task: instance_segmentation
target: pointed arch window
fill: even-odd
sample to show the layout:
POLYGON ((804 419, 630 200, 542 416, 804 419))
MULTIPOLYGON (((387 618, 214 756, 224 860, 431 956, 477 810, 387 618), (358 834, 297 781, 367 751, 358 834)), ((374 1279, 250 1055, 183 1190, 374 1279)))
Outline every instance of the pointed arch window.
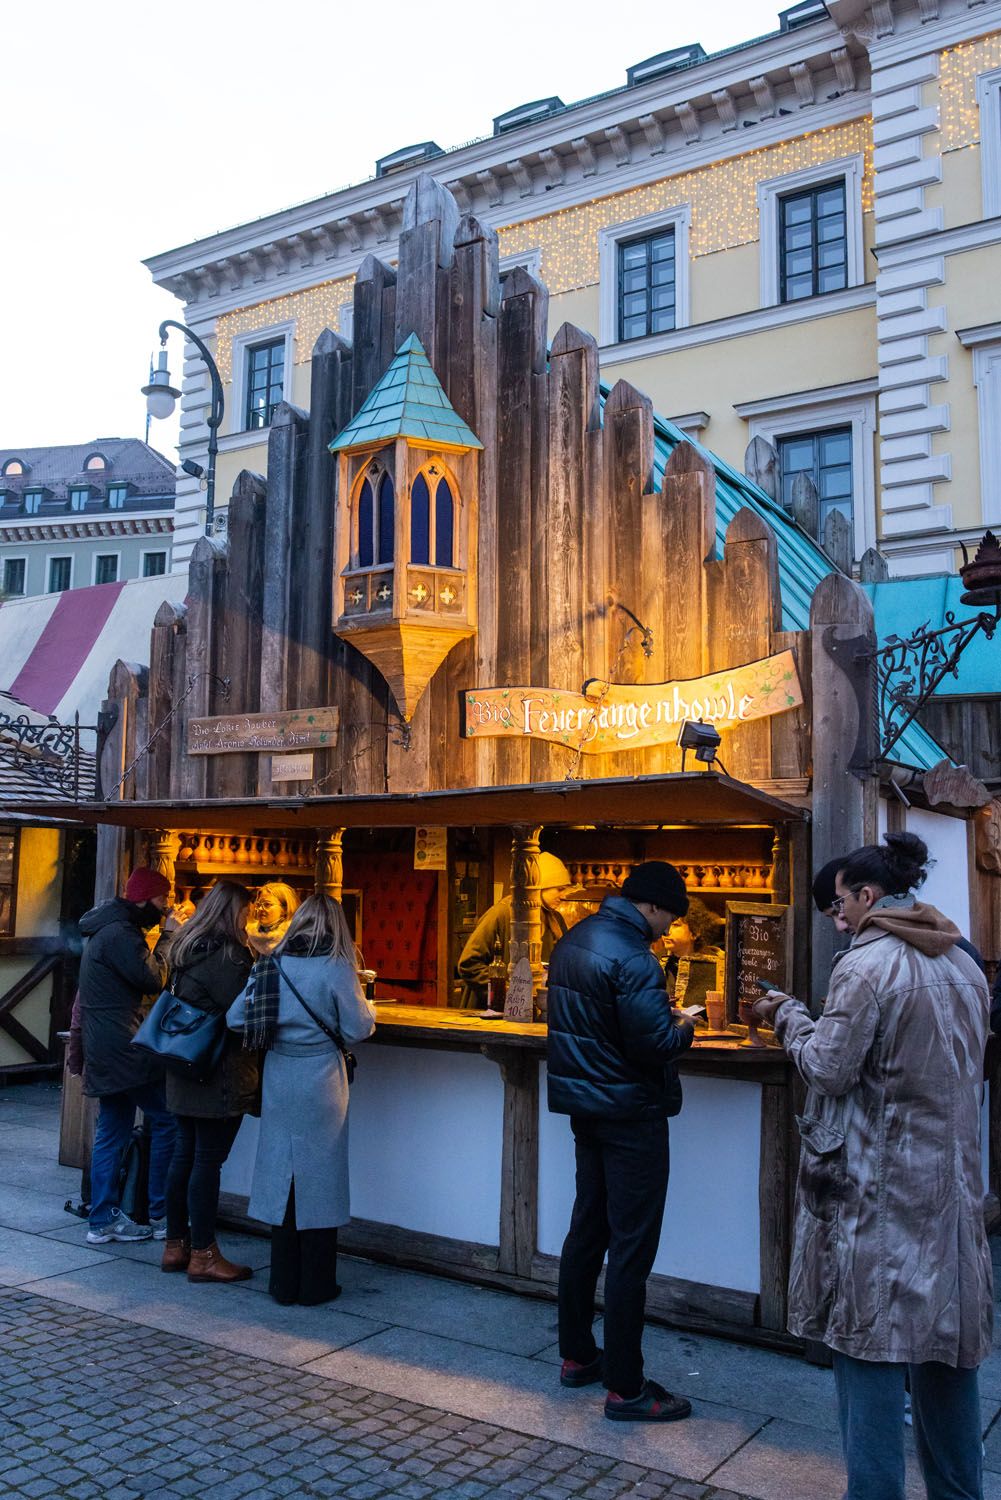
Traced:
POLYGON ((410 564, 451 568, 459 565, 456 555, 456 490, 453 482, 445 475, 440 462, 432 462, 420 471, 411 485, 410 506, 410 564))
POLYGON ((357 567, 366 568, 393 564, 395 549, 395 490, 392 477, 380 464, 372 463, 366 472, 358 491, 356 549, 357 567))

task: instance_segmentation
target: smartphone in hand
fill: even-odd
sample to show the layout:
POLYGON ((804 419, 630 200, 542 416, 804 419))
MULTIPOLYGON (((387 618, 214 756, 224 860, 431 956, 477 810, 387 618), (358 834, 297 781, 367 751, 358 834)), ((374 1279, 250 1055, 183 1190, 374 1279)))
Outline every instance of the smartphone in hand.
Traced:
POLYGON ((766 994, 775 993, 783 993, 778 987, 763 979, 756 977, 752 982, 766 994))

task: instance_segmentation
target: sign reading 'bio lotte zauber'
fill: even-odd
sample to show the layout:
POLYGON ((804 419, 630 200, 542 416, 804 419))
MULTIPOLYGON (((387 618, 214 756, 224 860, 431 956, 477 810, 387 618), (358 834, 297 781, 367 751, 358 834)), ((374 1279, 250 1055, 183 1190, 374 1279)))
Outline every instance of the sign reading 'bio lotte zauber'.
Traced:
POLYGON ((674 743, 683 721, 702 719, 722 731, 801 706, 803 695, 791 649, 770 657, 695 679, 655 684, 613 684, 594 679, 584 684, 583 693, 530 687, 488 688, 465 692, 465 737, 527 737, 550 741, 595 754, 674 743))

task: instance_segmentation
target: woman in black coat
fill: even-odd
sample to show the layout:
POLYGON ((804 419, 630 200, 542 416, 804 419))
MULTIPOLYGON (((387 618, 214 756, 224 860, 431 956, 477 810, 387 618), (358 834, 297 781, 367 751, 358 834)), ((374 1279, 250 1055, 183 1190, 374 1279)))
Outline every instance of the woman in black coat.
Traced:
MULTIPOLYGON (((177 1137, 166 1185, 167 1236, 162 1263, 163 1271, 186 1271, 190 1282, 230 1282, 250 1278, 251 1268, 230 1263, 221 1253, 215 1239, 221 1168, 232 1147, 244 1115, 257 1107, 259 1072, 258 1054, 243 1049, 238 1038, 227 1032, 220 1061, 205 1080, 167 1074, 167 1107, 177 1118, 177 1137)), ((245 941, 250 894, 243 886, 226 880, 217 882, 172 944, 170 985, 176 995, 202 1010, 224 1015, 245 984, 254 958, 245 941)))

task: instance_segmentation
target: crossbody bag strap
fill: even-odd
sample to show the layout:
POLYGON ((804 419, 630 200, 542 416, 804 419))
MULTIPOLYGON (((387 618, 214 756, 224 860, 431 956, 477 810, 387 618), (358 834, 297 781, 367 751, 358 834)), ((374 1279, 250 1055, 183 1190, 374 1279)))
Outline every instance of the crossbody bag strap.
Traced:
POLYGON ((314 1011, 282 967, 279 959, 273 955, 274 961, 281 977, 310 1017, 326 1036, 335 1043, 344 1056, 348 1057, 348 1051, 340 1034, 325 1023, 314 1011))

